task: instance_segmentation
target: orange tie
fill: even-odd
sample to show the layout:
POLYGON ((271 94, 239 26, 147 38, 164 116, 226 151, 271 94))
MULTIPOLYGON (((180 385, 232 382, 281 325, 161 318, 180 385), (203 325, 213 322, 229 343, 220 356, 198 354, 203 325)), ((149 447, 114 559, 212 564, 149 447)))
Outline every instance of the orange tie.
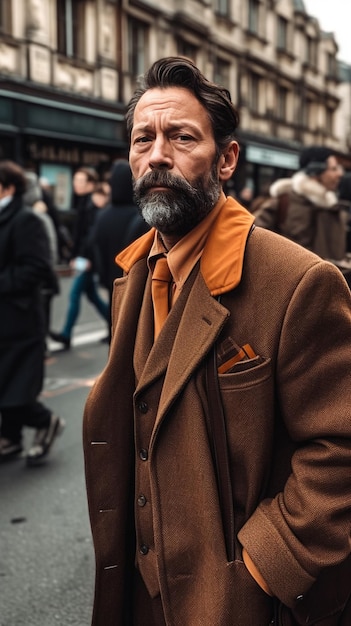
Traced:
POLYGON ((154 311, 154 339, 156 339, 167 317, 169 310, 169 287, 172 280, 172 276, 168 266, 167 257, 162 256, 157 259, 152 276, 152 296, 154 311))

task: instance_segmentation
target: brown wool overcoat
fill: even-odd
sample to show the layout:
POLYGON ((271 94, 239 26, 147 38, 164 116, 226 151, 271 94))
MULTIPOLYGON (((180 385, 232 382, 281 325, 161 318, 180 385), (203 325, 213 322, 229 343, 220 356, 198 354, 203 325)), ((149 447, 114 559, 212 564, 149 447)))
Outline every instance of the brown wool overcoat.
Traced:
MULTIPOLYGON (((115 282, 113 309, 113 337, 108 364, 89 395, 84 416, 84 442, 88 499, 96 557, 96 583, 93 626, 131 626, 132 620, 126 616, 135 551, 133 544, 134 480, 138 481, 140 464, 147 468, 150 483, 146 507, 152 507, 151 549, 141 557, 139 551, 143 538, 138 531, 136 551, 140 563, 156 563, 167 626, 268 626, 275 610, 283 625, 310 624, 330 626, 351 624, 351 611, 341 620, 340 614, 351 593, 350 531, 351 507, 351 306, 349 289, 338 270, 306 250, 264 229, 255 227, 237 261, 242 269, 237 286, 217 299, 210 292, 201 269, 195 272, 185 308, 180 296, 162 330, 158 341, 151 348, 152 314, 146 258, 135 261, 128 274, 115 282), (220 509, 206 427, 207 400, 204 359, 213 345, 220 346, 229 335, 240 347, 248 342, 261 358, 259 364, 218 376, 225 413, 230 458, 235 530, 233 561, 227 562, 220 509), (244 545, 277 599, 272 601, 253 580, 241 560, 244 545), (149 419, 151 437, 145 438, 149 419)), ((242 209, 230 198, 224 209, 241 213, 242 209)))

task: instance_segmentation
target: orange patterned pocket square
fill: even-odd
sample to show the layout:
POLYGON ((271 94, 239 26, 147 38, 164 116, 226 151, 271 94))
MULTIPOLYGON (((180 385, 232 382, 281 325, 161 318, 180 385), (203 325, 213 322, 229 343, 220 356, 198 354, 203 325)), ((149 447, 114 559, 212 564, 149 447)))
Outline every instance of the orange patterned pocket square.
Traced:
POLYGON ((228 373, 236 364, 240 362, 258 358, 256 354, 249 343, 245 344, 241 347, 230 338, 228 338, 219 346, 218 355, 218 373, 221 374, 228 373))

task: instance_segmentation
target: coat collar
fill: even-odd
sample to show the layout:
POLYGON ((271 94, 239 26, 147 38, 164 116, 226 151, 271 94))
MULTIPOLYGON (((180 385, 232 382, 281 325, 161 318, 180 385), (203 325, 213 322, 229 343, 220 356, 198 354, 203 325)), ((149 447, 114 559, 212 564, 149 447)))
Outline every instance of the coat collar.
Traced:
POLYGON ((16 196, 12 198, 12 199, 0 212, 0 222, 1 224, 5 223, 13 217, 23 206, 21 198, 17 196, 16 196))
MULTIPOLYGON (((238 285, 241 279, 246 241, 255 218, 241 205, 231 197, 228 196, 208 236, 200 262, 200 269, 205 282, 212 296, 220 295, 229 291, 238 285)), ((154 239, 155 229, 152 229, 116 256, 116 261, 127 274, 131 268, 138 260, 148 256, 154 239)))
POLYGON ((298 171, 292 178, 292 191, 307 198, 313 205, 326 209, 336 205, 338 201, 337 195, 332 191, 327 189, 316 179, 307 175, 302 171, 298 171))
POLYGON ((305 198, 314 205, 320 208, 327 209, 335 206, 338 202, 338 198, 335 192, 328 190, 314 178, 308 175, 302 170, 296 173, 290 178, 279 179, 272 184, 270 188, 270 196, 277 197, 284 194, 293 192, 299 196, 305 198))

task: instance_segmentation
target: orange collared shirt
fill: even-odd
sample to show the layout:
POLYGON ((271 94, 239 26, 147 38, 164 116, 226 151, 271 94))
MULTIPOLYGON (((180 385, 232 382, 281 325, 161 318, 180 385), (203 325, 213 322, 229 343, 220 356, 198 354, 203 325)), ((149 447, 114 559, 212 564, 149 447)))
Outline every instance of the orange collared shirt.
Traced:
POLYGON ((153 271, 154 263, 154 259, 161 254, 166 254, 168 263, 173 279, 173 284, 171 301, 171 305, 174 304, 191 272, 195 265, 202 255, 209 233, 220 211, 226 200, 223 191, 215 206, 205 218, 186 235, 179 240, 169 251, 167 251, 157 230, 153 242, 148 259, 149 268, 153 271))

